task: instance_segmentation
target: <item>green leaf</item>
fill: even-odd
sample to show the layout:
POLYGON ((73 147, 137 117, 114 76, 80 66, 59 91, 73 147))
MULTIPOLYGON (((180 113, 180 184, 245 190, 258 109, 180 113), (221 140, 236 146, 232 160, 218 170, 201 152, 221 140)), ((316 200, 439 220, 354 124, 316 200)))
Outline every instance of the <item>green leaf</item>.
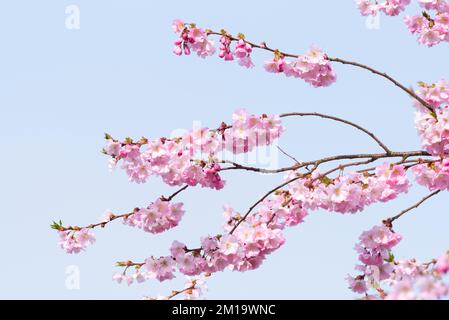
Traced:
POLYGON ((392 253, 390 250, 388 259, 385 260, 386 262, 393 263, 395 258, 393 253, 392 253))
POLYGON ((418 81, 417 84, 421 87, 427 87, 428 86, 425 82, 421 81, 418 81))
POLYGON ((129 137, 126 137, 125 139, 125 143, 128 144, 133 144, 133 139, 129 137))
POLYGON ((319 180, 319 181, 327 186, 328 186, 333 183, 333 180, 326 176, 322 177, 319 180))
POLYGON ((55 221, 54 220, 50 226, 52 229, 58 230, 62 230, 63 229, 62 222, 60 219, 59 223, 55 221))

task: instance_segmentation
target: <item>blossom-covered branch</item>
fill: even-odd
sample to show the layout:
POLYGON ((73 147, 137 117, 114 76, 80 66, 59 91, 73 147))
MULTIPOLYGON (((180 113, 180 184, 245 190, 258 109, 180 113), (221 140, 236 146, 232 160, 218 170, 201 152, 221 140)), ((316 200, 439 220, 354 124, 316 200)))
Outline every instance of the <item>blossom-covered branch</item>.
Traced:
POLYGON ((198 27, 193 23, 187 24, 180 20, 175 20, 173 24, 173 30, 179 34, 179 38, 175 41, 175 47, 172 51, 178 55, 184 54, 189 55, 192 49, 202 58, 213 55, 216 50, 214 46, 214 41, 209 39, 209 35, 216 35, 221 36, 220 41, 221 44, 219 57, 227 61, 237 60, 239 64, 247 68, 253 67, 254 65, 251 59, 251 55, 253 48, 269 51, 274 54, 273 59, 265 62, 265 70, 272 73, 283 73, 288 77, 292 76, 302 79, 316 87, 328 86, 336 81, 336 76, 332 69, 330 62, 341 63, 339 64, 349 65, 366 70, 389 81, 430 110, 432 110, 431 106, 423 99, 412 90, 408 88, 392 77, 385 73, 377 70, 364 64, 343 59, 330 57, 317 47, 312 47, 309 52, 303 55, 287 53, 279 50, 268 47, 265 42, 259 44, 246 40, 245 36, 241 33, 236 37, 223 30, 219 32, 208 29, 204 30, 198 27), (230 46, 232 42, 237 42, 233 51, 230 46), (285 58, 294 58, 297 60, 289 60, 285 58))
POLYGON ((442 254, 439 259, 433 259, 429 262, 425 263, 420 263, 416 259, 398 260, 395 257, 392 250, 402 239, 401 235, 395 232, 389 227, 383 225, 376 226, 369 230, 362 233, 355 248, 359 255, 358 259, 361 264, 356 265, 356 270, 361 273, 355 277, 348 275, 347 278, 350 288, 354 293, 363 294, 363 299, 370 300, 375 300, 382 299, 386 300, 439 299, 446 297, 449 293, 449 284, 443 279, 449 270, 449 251, 442 254))
POLYGON ((175 198, 178 194, 187 189, 188 186, 184 186, 168 197, 162 196, 145 208, 136 208, 131 212, 117 215, 109 211, 105 213, 100 222, 81 227, 77 226, 64 226, 62 221, 57 222, 53 221, 51 228, 58 231, 60 238, 59 245, 68 253, 78 253, 86 248, 90 244, 95 243, 95 237, 90 230, 94 229, 98 227, 104 228, 108 224, 116 220, 122 219, 124 224, 131 226, 140 228, 147 232, 154 233, 159 233, 172 228, 178 225, 184 213, 182 203, 172 204, 169 202, 175 198))

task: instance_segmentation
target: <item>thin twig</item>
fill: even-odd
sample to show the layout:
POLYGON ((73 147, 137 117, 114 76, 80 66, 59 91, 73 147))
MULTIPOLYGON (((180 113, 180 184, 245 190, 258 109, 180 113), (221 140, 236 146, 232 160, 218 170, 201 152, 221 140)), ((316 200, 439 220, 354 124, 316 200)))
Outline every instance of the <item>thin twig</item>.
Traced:
POLYGON ((397 215, 387 219, 383 221, 385 225, 391 227, 393 222, 412 210, 417 208, 423 203, 427 200, 431 198, 441 192, 441 190, 436 190, 423 198, 418 202, 412 206, 402 211, 398 214, 397 215))
POLYGON ((300 163, 297 159, 289 154, 285 151, 279 146, 277 146, 278 150, 286 156, 294 161, 298 164, 300 163))
POLYGON ((328 57, 328 60, 331 61, 347 65, 350 65, 367 70, 388 80, 405 92, 420 103, 425 107, 431 112, 433 113, 434 111, 431 105, 424 100, 416 94, 413 90, 409 89, 389 75, 387 73, 379 71, 373 68, 363 64, 356 62, 349 61, 342 59, 338 58, 334 58, 328 57))
MULTIPOLYGON (((58 230, 63 231, 67 231, 71 230, 74 231, 78 231, 84 228, 87 229, 93 229, 98 227, 102 227, 103 228, 109 223, 115 220, 123 218, 127 219, 129 217, 135 214, 135 213, 139 211, 136 209, 132 212, 131 212, 119 215, 112 215, 108 221, 105 221, 94 224, 90 224, 90 225, 84 227, 72 226, 67 227, 63 227, 58 230)), ((166 201, 170 201, 174 199, 177 195, 185 190, 190 186, 186 185, 185 186, 181 188, 168 197, 168 198, 163 196, 162 195, 161 200, 166 201)))
POLYGON ((253 210, 256 207, 262 202, 269 196, 273 193, 287 185, 303 177, 303 175, 301 175, 289 180, 278 186, 274 188, 268 192, 261 198, 251 206, 244 216, 239 220, 229 233, 229 234, 233 234, 233 233, 243 221, 247 220, 246 219, 253 210))
POLYGON ((347 120, 333 116, 314 112, 315 113, 307 113, 293 112, 291 113, 285 113, 280 115, 281 118, 286 117, 296 116, 305 117, 305 116, 320 117, 326 119, 328 119, 346 124, 355 128, 363 132, 372 138, 386 153, 390 153, 391 151, 384 143, 371 132, 368 130, 357 124, 347 120))

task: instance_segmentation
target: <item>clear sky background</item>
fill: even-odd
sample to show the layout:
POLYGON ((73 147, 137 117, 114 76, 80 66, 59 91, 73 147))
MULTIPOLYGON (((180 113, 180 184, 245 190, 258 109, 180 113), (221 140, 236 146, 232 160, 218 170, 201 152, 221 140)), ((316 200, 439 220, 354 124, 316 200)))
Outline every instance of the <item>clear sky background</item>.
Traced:
MULTIPOLYGON (((183 279, 161 284, 151 281, 130 287, 112 282, 115 261, 129 259, 140 261, 149 255, 165 255, 174 238, 196 246, 201 235, 217 232, 222 224, 222 205, 228 203, 238 210, 245 210, 263 194, 281 181, 282 177, 240 172, 223 173, 228 186, 220 192, 198 188, 188 190, 177 199, 185 203, 187 213, 179 227, 161 235, 151 235, 116 222, 106 229, 96 231, 97 243, 80 255, 66 255, 56 244, 57 234, 48 228, 51 220, 60 218, 67 224, 85 225, 97 221, 106 209, 122 212, 147 204, 162 194, 173 192, 156 177, 143 185, 131 184, 119 169, 113 175, 107 170, 107 158, 101 154, 104 131, 117 137, 168 136, 174 129, 191 128, 194 121, 201 121, 205 126, 216 127, 222 120, 229 121, 233 110, 242 106, 255 113, 278 113, 296 111, 316 111, 347 118, 371 129, 394 150, 418 150, 419 142, 413 123, 413 110, 410 98, 385 80, 349 66, 334 65, 339 81, 329 88, 315 89, 302 81, 264 72, 261 63, 272 56, 264 52, 255 53, 256 68, 248 71, 234 63, 226 63, 215 57, 203 60, 195 56, 177 57, 171 53, 174 38, 170 25, 174 17, 196 22, 201 26, 243 33, 256 42, 262 41, 289 52, 304 53, 312 43, 321 46, 329 55, 362 62, 388 72, 406 85, 415 85, 418 80, 433 82, 449 76, 447 43, 429 49, 416 43, 400 18, 381 17, 379 30, 368 30, 353 1, 216 1, 27 1, 2 1, 0 8, 0 132, 2 143, 0 162, 0 273, 0 298, 138 299, 145 295, 164 294, 183 285, 183 279), (78 5, 81 11, 81 30, 67 30, 65 8, 71 4, 78 5), (66 289, 66 267, 74 264, 80 269, 80 290, 66 289)), ((326 298, 354 298, 343 278, 352 271, 357 259, 353 248, 360 233, 415 202, 427 193, 422 187, 415 187, 392 203, 374 205, 358 215, 331 214, 323 211, 312 212, 304 224, 286 231, 286 245, 270 256, 259 270, 243 273, 223 272, 210 279, 208 298, 326 298)), ((338 124, 317 119, 288 119, 280 145, 302 161, 340 153, 378 151, 378 146, 362 134, 338 124)), ((416 257, 422 260, 433 258, 449 248, 447 198, 445 192, 398 222, 395 229, 405 237, 395 252, 398 258, 416 257)), ((290 164, 289 159, 279 155, 279 165, 290 164)))

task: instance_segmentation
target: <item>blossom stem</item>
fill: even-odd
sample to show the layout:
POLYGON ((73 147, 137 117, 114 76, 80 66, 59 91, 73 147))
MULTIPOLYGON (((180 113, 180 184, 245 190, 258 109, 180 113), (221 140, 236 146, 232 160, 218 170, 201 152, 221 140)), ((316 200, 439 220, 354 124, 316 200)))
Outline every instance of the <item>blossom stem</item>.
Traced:
MULTIPOLYGON (((87 226, 83 227, 73 226, 66 227, 62 227, 58 230, 63 231, 67 231, 71 230, 74 231, 84 229, 94 229, 98 227, 104 228, 106 225, 115 220, 120 219, 125 219, 131 216, 136 213, 136 209, 135 211, 118 215, 115 215, 111 216, 109 220, 107 221, 100 222, 95 224, 91 224, 87 226)), ((161 196, 161 200, 166 201, 170 201, 190 186, 186 185, 185 186, 181 188, 168 197, 161 196)))

